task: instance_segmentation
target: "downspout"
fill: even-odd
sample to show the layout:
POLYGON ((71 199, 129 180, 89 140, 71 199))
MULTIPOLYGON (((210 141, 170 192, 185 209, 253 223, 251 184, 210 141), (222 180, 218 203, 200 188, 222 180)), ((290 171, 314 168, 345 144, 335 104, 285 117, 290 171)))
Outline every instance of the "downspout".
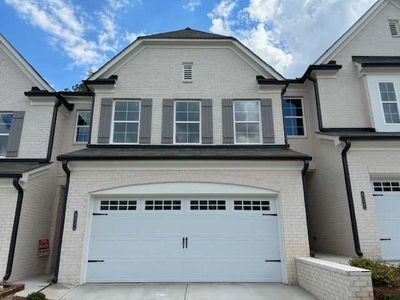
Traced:
POLYGON ((3 278, 4 281, 7 281, 10 277, 12 273, 16 243, 17 239, 19 224, 20 217, 22 208, 23 198, 24 192, 22 187, 19 182, 20 178, 21 177, 17 177, 13 179, 13 184, 18 193, 17 201, 16 206, 13 227, 11 237, 8 257, 6 269, 6 272, 3 278))
POLYGON ((284 99, 284 95, 286 92, 289 85, 287 82, 284 88, 281 92, 281 98, 282 116, 283 120, 284 134, 284 139, 286 147, 289 148, 289 146, 288 142, 286 129, 285 124, 284 103, 283 105, 284 99))
POLYGON ((352 189, 349 170, 348 163, 347 154, 351 146, 351 141, 346 139, 342 141, 346 144, 341 153, 345 181, 348 203, 351 223, 354 243, 356 254, 361 257, 363 256, 360 245, 358 230, 356 216, 355 214, 354 201, 352 193, 352 189))
POLYGON ((64 228, 66 212, 68 195, 70 182, 70 170, 68 167, 68 161, 62 161, 62 167, 64 171, 66 174, 66 182, 64 192, 63 206, 61 220, 59 236, 59 239, 57 249, 56 265, 55 266, 54 277, 52 281, 53 283, 57 283, 58 282, 58 278, 60 263, 62 245, 64 228))
POLYGON ((309 74, 305 77, 313 83, 315 97, 316 103, 316 110, 317 114, 318 128, 320 132, 325 132, 330 131, 323 127, 323 125, 321 109, 319 92, 318 81, 315 79, 309 74))
POLYGON ((306 219, 308 235, 308 240, 309 244, 310 254, 311 257, 315 257, 315 253, 311 250, 311 226, 309 208, 307 188, 306 181, 305 177, 308 170, 309 169, 310 161, 306 160, 304 162, 304 166, 302 170, 302 179, 304 198, 306 215, 306 219))

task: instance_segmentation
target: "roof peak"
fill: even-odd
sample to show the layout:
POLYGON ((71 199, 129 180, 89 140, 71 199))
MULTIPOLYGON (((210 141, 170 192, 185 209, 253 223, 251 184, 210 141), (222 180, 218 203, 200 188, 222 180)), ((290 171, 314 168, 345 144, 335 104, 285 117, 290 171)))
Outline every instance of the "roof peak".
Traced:
POLYGON ((194 29, 187 27, 186 28, 173 31, 171 31, 160 33, 149 35, 138 37, 141 39, 232 39, 232 37, 222 35, 194 29))

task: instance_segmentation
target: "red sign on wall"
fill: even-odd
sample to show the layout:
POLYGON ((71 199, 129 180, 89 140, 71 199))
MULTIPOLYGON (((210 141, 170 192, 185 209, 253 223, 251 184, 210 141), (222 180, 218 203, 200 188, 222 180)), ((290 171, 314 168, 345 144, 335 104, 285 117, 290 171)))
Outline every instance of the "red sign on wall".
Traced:
POLYGON ((38 250, 38 257, 45 256, 49 255, 50 251, 50 247, 49 240, 47 239, 41 239, 40 241, 39 239, 38 250))

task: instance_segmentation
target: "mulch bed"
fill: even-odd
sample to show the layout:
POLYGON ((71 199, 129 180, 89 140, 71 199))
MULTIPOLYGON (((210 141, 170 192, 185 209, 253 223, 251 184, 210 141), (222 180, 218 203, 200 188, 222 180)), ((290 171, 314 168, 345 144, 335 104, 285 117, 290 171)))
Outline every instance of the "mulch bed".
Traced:
POLYGON ((374 286, 374 298, 377 300, 400 300, 400 286, 374 286))

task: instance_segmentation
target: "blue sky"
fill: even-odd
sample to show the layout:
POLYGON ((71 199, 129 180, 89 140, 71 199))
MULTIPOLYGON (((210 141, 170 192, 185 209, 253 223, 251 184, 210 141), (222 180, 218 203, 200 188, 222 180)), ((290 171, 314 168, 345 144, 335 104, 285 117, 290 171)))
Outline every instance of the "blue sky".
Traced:
POLYGON ((59 90, 70 87, 84 78, 88 70, 98 68, 132 41, 139 35, 169 31, 189 27, 200 30, 235 36, 271 65, 288 78, 301 76, 307 66, 312 63, 376 1, 373 0, 169 0, 0 0, 0 31, 52 86, 59 90))

